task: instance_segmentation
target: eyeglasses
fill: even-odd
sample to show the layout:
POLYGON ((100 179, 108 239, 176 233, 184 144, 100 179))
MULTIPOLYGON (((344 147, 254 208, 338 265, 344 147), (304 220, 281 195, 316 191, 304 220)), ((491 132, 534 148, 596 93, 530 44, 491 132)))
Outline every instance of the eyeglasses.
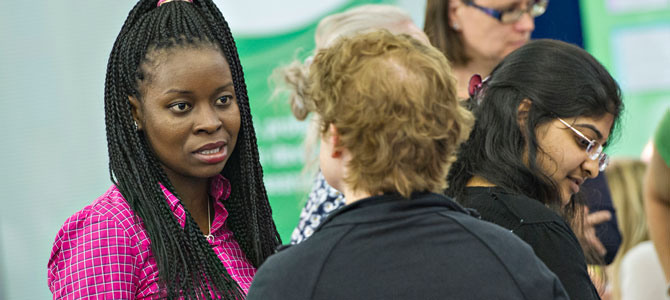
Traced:
POLYGON ((466 5, 474 7, 503 23, 507 24, 517 22, 525 13, 529 13, 531 17, 535 18, 541 15, 545 12, 549 2, 549 0, 533 0, 529 1, 526 8, 512 8, 501 10, 486 7, 478 5, 471 0, 462 0, 466 5))
POLYGON ((581 145, 586 147, 586 152, 588 156, 592 160, 598 160, 599 171, 601 172, 604 171, 609 163, 609 156, 603 152, 603 147, 600 143, 595 140, 591 140, 587 138, 584 134, 579 131, 560 118, 557 118, 559 121, 569 128, 580 137, 581 137, 582 141, 581 145))

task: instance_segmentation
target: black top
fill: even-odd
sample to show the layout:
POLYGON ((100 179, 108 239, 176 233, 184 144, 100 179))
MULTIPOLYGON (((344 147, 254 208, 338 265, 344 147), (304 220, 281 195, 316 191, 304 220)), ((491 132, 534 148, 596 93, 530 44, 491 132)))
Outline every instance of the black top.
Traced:
POLYGON ((271 257, 259 268, 247 296, 248 300, 305 299, 568 299, 560 282, 533 253, 530 247, 513 234, 502 228, 470 216, 468 212, 453 201, 441 195, 427 193, 414 195, 410 201, 395 195, 386 195, 367 198, 346 206, 331 214, 309 239, 297 245, 287 247, 271 257))
POLYGON ((509 193, 498 187, 468 187, 463 199, 458 199, 460 203, 467 207, 476 209, 481 215, 482 219, 497 224, 510 230, 531 246, 537 256, 545 263, 547 267, 557 275, 571 299, 600 299, 596 289, 592 283, 587 271, 584 254, 580 245, 574 233, 564 219, 555 212, 540 202, 522 195, 509 193))

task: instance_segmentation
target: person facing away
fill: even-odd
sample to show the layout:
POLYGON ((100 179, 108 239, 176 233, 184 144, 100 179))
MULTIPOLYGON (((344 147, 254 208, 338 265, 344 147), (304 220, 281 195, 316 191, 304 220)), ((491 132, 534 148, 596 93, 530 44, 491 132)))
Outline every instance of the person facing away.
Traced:
MULTIPOLYGON (((354 7, 343 12, 337 13, 324 17, 319 23, 316 29, 315 38, 316 50, 324 49, 341 37, 382 29, 386 29, 395 34, 407 34, 424 43, 429 44, 427 36, 415 25, 407 12, 395 6, 379 4, 368 4, 354 7)), ((331 187, 325 180, 319 170, 315 177, 313 185, 307 201, 301 212, 299 221, 291 236, 291 244, 299 243, 310 237, 313 232, 328 215, 345 204, 344 194, 331 187)), ((311 57, 304 62, 296 61, 276 71, 285 85, 280 86, 279 90, 287 89, 290 93, 289 101, 291 110, 296 119, 303 121, 307 119, 309 111, 306 105, 310 102, 305 99, 311 57)), ((314 149, 318 139, 318 117, 312 113, 305 142, 306 164, 306 169, 310 171, 315 160, 314 149)))
POLYGON ((319 51, 310 68, 309 107, 320 116, 320 164, 326 181, 345 195, 347 205, 329 216, 308 240, 289 247, 272 256, 260 267, 249 291, 248 299, 568 299, 559 281, 520 239, 501 227, 479 220, 452 200, 440 194, 446 184, 445 177, 459 145, 470 131, 473 116, 457 101, 454 82, 447 59, 436 49, 404 35, 395 35, 383 30, 340 39, 330 47, 319 51))
POLYGON ((619 87, 603 66, 584 50, 564 42, 549 40, 539 40, 530 42, 507 56, 493 71, 488 79, 474 89, 469 104, 477 120, 467 142, 461 147, 459 157, 450 172, 448 179, 450 187, 447 193, 465 206, 476 209, 483 219, 509 229, 530 245, 536 254, 558 277, 572 299, 600 299, 587 273, 584 253, 577 237, 582 236, 580 220, 584 220, 582 199, 576 195, 585 179, 596 177, 607 165, 609 157, 603 152, 623 110, 619 87), (570 227, 576 228, 578 235, 570 227))
POLYGON ((468 85, 470 77, 474 74, 479 74, 485 78, 503 58, 529 41, 532 33, 535 28, 534 19, 546 12, 549 0, 427 0, 426 6, 424 30, 434 46, 441 50, 452 64, 453 71, 457 80, 457 93, 460 99, 468 99, 468 85))
POLYGON ((115 42, 109 58, 105 87, 105 115, 112 185, 103 195, 68 219, 57 234, 48 264, 48 284, 54 299, 154 299, 158 298, 209 299, 243 299, 257 268, 281 242, 275 226, 262 180, 255 135, 241 66, 231 33, 221 13, 211 0, 169 1, 140 0, 130 12, 115 42))

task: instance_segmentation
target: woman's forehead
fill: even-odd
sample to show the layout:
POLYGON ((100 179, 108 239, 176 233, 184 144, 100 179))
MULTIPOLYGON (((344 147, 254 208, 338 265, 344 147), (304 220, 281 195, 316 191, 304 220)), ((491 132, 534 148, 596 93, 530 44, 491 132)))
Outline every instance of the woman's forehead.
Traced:
POLYGON ((599 116, 585 116, 574 118, 573 119, 574 126, 580 130, 584 130, 584 133, 589 135, 591 137, 603 142, 607 141, 614 121, 614 116, 608 112, 603 115, 599 116))

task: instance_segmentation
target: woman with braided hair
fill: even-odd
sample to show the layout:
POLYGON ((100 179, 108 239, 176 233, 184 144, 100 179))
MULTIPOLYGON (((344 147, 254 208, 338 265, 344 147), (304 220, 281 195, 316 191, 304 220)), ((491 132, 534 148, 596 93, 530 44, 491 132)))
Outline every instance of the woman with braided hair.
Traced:
POLYGON ((163 298, 210 299, 243 299, 256 270, 281 242, 273 221, 264 185, 243 73, 233 38, 224 17, 211 0, 172 1, 140 0, 129 14, 114 44, 108 63, 105 87, 105 114, 112 186, 106 193, 67 220, 56 237, 48 266, 48 283, 54 298, 78 299, 100 297, 108 299, 163 298))

